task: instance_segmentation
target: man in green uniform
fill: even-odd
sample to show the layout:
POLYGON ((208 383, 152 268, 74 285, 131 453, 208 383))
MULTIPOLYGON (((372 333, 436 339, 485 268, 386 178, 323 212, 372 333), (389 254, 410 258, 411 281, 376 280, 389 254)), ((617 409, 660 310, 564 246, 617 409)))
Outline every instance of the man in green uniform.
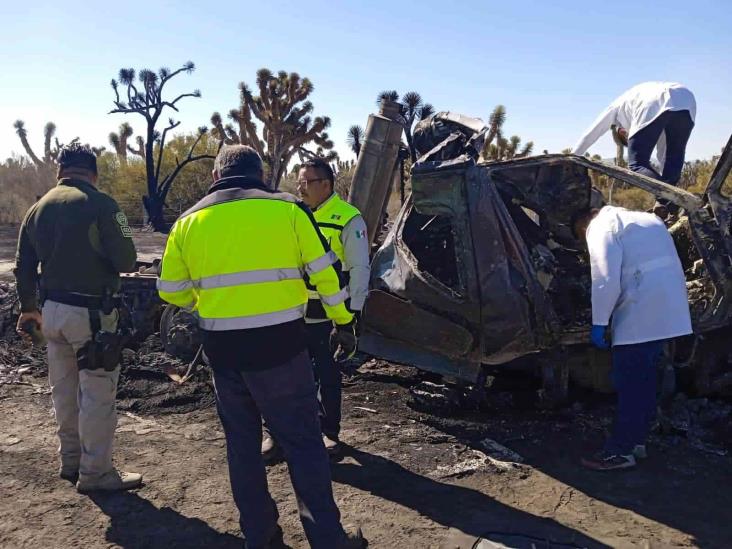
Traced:
POLYGON ((116 353, 110 353, 116 341, 119 315, 114 295, 119 288, 119 273, 134 271, 136 262, 136 253, 127 219, 113 199, 95 188, 97 176, 96 157, 88 146, 72 143, 61 150, 58 157, 58 184, 28 210, 20 230, 16 259, 15 273, 21 308, 18 331, 27 330, 29 324, 40 328, 48 342, 49 380, 60 442, 60 477, 75 482, 79 492, 136 488, 141 484, 142 475, 117 471, 112 464, 112 450, 116 419, 115 400, 119 369, 116 353), (38 288, 43 311, 39 311, 38 288))

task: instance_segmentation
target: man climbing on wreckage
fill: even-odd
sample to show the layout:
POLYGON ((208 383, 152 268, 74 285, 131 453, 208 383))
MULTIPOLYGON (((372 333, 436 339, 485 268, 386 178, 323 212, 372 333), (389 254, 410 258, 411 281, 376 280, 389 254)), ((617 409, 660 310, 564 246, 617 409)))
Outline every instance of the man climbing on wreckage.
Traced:
MULTIPOLYGON (((659 180, 675 186, 679 181, 684 163, 686 146, 693 128, 696 111, 695 97, 690 90, 681 84, 669 82, 644 82, 633 87, 614 100, 598 117, 579 140, 573 149, 574 154, 583 155, 604 133, 613 128, 621 142, 628 147, 628 166, 633 171, 659 180), (656 149, 660 173, 651 165, 651 154, 656 149)), ((679 211, 677 206, 663 199, 658 199, 654 207, 654 213, 665 219, 668 214, 675 214, 679 211)))
POLYGON ((663 222, 655 215, 606 205, 601 209, 589 209, 578 212, 571 223, 576 238, 585 236, 590 258, 592 285, 592 318, 591 343, 599 349, 612 349, 612 375, 617 394, 617 408, 612 432, 601 451, 591 457, 582 459, 583 466, 600 471, 630 468, 636 466, 636 458, 645 458, 645 441, 656 411, 657 364, 666 340, 692 333, 685 276, 674 243, 663 222))

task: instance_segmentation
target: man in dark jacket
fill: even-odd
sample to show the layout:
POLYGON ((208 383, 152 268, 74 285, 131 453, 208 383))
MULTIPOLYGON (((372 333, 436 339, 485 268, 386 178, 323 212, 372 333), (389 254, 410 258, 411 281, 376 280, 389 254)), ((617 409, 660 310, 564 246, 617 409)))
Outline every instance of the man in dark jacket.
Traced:
POLYGON ((141 484, 142 475, 117 471, 112 464, 112 449, 116 420, 115 401, 119 367, 113 353, 106 352, 114 345, 119 315, 113 296, 120 286, 119 273, 133 271, 136 263, 136 253, 127 219, 113 199, 96 189, 97 169, 95 156, 89 147, 73 143, 59 151, 58 184, 29 209, 21 226, 18 243, 15 274, 21 307, 18 330, 27 331, 29 326, 40 328, 48 342, 49 380, 60 442, 60 476, 75 483, 80 492, 134 488, 141 484), (37 295, 40 288, 42 313, 37 295), (106 343, 101 343, 100 334, 106 337, 106 343))

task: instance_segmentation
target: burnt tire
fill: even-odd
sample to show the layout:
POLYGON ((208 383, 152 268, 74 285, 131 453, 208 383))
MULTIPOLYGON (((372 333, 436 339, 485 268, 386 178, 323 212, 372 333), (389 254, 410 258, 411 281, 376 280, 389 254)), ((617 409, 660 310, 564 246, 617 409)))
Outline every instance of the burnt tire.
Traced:
POLYGON ((168 305, 162 313, 160 323, 160 333, 161 343, 165 352, 174 357, 187 361, 193 360, 203 342, 202 334, 195 316, 189 312, 174 305, 168 305))

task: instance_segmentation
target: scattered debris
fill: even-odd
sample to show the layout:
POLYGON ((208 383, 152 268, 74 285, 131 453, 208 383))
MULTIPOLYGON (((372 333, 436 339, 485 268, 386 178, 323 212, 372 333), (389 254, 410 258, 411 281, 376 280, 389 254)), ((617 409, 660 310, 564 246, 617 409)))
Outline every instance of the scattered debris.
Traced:
POLYGON ((489 461, 487 456, 479 451, 471 450, 467 458, 450 465, 438 466, 434 472, 434 476, 441 478, 460 477, 474 473, 485 468, 489 461))
POLYGON ((11 446, 20 443, 21 439, 15 435, 9 434, 0 434, 0 446, 11 446))
POLYGON ((460 408, 463 401, 463 396, 457 388, 444 384, 439 384, 427 381, 423 381, 410 389, 410 394, 413 399, 412 405, 417 408, 429 410, 439 410, 448 411, 460 408))
POLYGON ((370 408, 359 406, 354 406, 353 409, 360 410, 375 414, 378 413, 377 410, 370 408))
POLYGON ((492 460, 504 463, 523 463, 524 460, 522 456, 510 449, 489 438, 484 438, 477 444, 492 460))

